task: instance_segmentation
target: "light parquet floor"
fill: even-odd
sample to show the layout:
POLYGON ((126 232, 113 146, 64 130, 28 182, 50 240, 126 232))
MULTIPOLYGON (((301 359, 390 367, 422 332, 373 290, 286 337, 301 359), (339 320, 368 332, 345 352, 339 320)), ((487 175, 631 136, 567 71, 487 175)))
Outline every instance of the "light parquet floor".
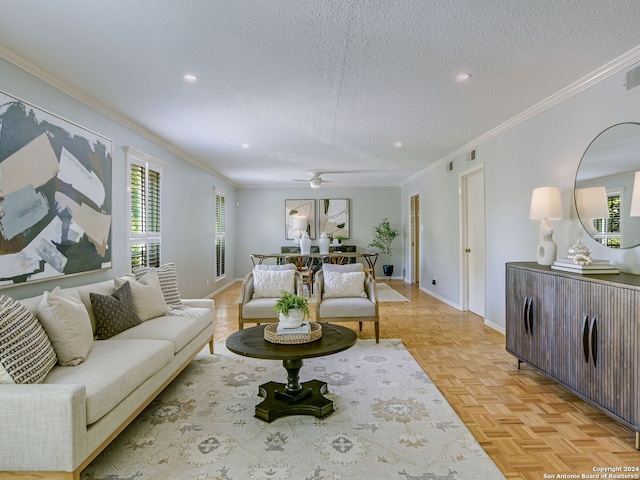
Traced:
MULTIPOLYGON (((508 479, 537 480, 551 478, 588 478, 581 475, 595 475, 594 468, 619 468, 631 478, 640 478, 640 471, 623 471, 640 467, 640 453, 635 448, 634 434, 563 388, 524 364, 518 371, 516 359, 505 351, 505 336, 484 325, 482 319, 471 313, 458 311, 423 292, 416 286, 398 280, 387 283, 412 301, 408 302, 383 303, 379 305, 381 338, 399 338, 440 390, 488 454, 508 479)), ((239 294, 241 283, 238 282, 216 295, 216 341, 221 341, 237 330, 237 305, 233 303, 239 294)), ((359 338, 374 339, 373 324, 365 323, 359 338)), ((353 329, 356 324, 346 324, 353 329)))

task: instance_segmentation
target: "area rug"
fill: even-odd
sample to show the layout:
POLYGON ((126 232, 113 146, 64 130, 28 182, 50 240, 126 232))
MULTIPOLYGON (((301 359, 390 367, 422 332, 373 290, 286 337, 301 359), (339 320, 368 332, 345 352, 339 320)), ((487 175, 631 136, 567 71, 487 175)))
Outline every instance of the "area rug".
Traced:
POLYGON ((214 356, 203 351, 119 437, 82 472, 82 480, 168 479, 221 480, 448 480, 505 479, 428 377, 398 340, 360 340, 354 347, 338 354, 306 360, 300 373, 302 382, 313 378, 327 382, 335 411, 324 419, 307 416, 282 417, 269 424, 254 417, 254 406, 262 400, 257 395, 258 385, 270 381, 285 382, 286 373, 280 362, 246 358, 228 352, 222 344, 216 344, 214 356))
POLYGON ((392 302, 410 302, 410 300, 405 297, 388 285, 384 283, 376 282, 376 293, 379 303, 392 302))

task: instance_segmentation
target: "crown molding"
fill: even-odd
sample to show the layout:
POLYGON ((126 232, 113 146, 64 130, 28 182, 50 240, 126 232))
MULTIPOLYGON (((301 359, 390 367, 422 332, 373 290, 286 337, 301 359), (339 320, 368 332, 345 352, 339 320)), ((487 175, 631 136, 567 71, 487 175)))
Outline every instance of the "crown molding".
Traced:
POLYGON ((536 104, 519 114, 466 144, 413 175, 401 183, 404 185, 458 157, 474 149, 479 145, 502 134, 577 94, 599 82, 612 76, 640 61, 640 44, 626 53, 599 68, 556 93, 536 104))
POLYGON ((48 71, 0 44, 0 57, 5 59, 19 68, 43 81, 87 106, 146 138, 173 154, 196 167, 213 175, 219 179, 235 187, 235 183, 200 162, 131 119, 122 115, 57 78, 48 71))

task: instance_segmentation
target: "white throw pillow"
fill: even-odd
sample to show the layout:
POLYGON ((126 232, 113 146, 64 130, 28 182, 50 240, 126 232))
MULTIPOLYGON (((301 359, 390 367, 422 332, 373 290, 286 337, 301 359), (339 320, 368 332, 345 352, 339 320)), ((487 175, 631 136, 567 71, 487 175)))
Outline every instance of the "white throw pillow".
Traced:
POLYGON ((295 270, 296 268, 294 264, 290 263, 286 264, 280 265, 256 265, 253 270, 267 270, 278 271, 295 270))
POLYGON ((151 270, 155 270, 157 274, 164 296, 165 300, 168 305, 180 305, 182 304, 178 286, 177 274, 175 264, 173 262, 164 264, 157 268, 149 267, 137 267, 133 269, 136 280, 141 278, 151 270))
POLYGON ((322 266, 324 272, 356 272, 363 271, 363 264, 359 263, 356 263, 341 265, 326 263, 322 266))
POLYGON ((365 272, 341 272, 323 271, 324 281, 324 298, 340 298, 353 297, 366 298, 367 296, 364 290, 364 286, 365 272))
POLYGON ((25 384, 30 383, 40 383, 56 363, 56 354, 43 327, 27 308, 19 302, 5 295, 0 295, 0 384, 7 383, 25 384))
POLYGON ((275 298, 280 296, 280 292, 283 290, 293 293, 295 288, 295 270, 253 270, 254 281, 254 289, 253 298, 275 298))
POLYGON ((133 280, 129 275, 121 278, 115 277, 113 282, 117 291, 125 282, 129 282, 131 290, 132 299, 136 313, 142 322, 144 321, 161 316, 167 313, 168 309, 158 275, 155 269, 151 269, 137 280, 133 280))
POLYGON ((58 286, 51 292, 44 292, 37 310, 37 317, 50 340, 60 365, 71 366, 78 365, 86 359, 93 344, 93 332, 88 312, 85 306, 80 299, 79 295, 62 291, 58 286))

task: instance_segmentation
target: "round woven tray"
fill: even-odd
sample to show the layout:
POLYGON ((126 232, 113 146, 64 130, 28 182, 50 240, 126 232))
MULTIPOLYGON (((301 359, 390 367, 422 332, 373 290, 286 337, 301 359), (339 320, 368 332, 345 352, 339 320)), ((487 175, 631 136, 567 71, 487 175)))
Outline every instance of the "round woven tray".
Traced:
POLYGON ((312 342, 322 337, 322 328, 320 324, 315 322, 310 322, 311 332, 308 334, 279 334, 276 332, 278 324, 277 323, 269 324, 264 328, 264 339, 272 343, 283 344, 300 344, 312 342))

